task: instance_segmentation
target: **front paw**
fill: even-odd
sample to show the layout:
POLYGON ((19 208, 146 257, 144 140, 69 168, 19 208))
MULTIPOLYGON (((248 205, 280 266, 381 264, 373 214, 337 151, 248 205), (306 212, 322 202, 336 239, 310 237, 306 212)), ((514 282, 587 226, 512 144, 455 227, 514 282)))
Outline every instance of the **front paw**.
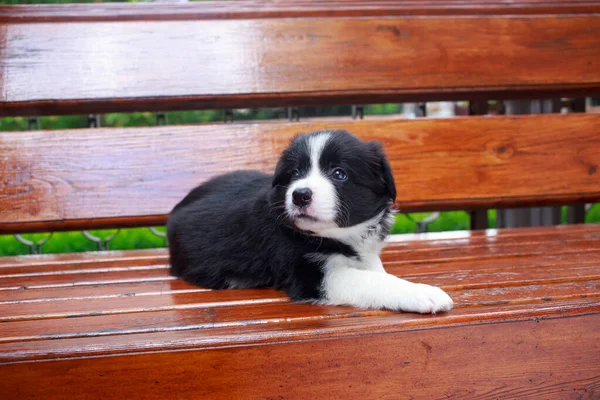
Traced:
POLYGON ((417 312, 423 314, 434 314, 438 312, 446 312, 453 308, 454 303, 450 297, 444 291, 437 287, 423 284, 414 284, 407 300, 406 304, 401 306, 402 311, 417 312))

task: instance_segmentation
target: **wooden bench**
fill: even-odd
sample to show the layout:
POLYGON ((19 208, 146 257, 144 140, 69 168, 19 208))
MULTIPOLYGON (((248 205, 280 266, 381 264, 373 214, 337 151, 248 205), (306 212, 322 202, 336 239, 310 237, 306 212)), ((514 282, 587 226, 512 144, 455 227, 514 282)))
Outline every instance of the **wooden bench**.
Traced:
MULTIPOLYGON (((393 237, 381 256, 388 271, 408 279, 442 286, 455 299, 456 307, 449 314, 431 316, 290 303, 282 293, 271 290, 210 291, 177 280, 168 275, 168 256, 164 249, 0 258, 0 398, 39 398, 239 398, 300 399, 323 398, 599 398, 600 387, 600 225, 587 225, 419 234, 393 237)), ((576 97, 600 94, 600 1, 482 1, 472 6, 450 0, 435 2, 348 2, 207 3, 176 5, 89 5, 0 7, 0 116, 326 104, 358 104, 380 102, 576 97)), ((162 225, 170 209, 191 188, 215 174, 245 167, 271 171, 279 153, 293 134, 323 128, 344 128, 364 138, 384 141, 398 186, 398 206, 402 211, 477 210, 488 208, 592 202, 600 200, 600 114, 573 113, 569 115, 485 116, 410 120, 367 116, 365 120, 330 119, 117 129, 111 128, 0 133, 0 233, 10 233, 162 225)))

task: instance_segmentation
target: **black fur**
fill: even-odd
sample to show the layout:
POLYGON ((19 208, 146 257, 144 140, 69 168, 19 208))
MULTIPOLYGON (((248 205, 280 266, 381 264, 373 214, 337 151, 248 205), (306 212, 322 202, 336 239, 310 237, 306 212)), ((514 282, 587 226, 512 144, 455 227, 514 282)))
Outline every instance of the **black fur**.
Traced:
MULTIPOLYGON (((195 284, 214 289, 223 289, 233 287, 271 287, 285 291, 295 301, 321 300, 322 265, 329 255, 339 254, 349 257, 359 257, 357 250, 340 241, 316 236, 312 233, 299 231, 286 215, 284 201, 287 188, 295 179, 299 179, 307 173, 310 165, 307 142, 309 135, 302 135, 295 138, 283 153, 273 176, 253 171, 239 171, 217 177, 194 189, 172 211, 167 226, 172 274, 195 284)), ((339 210, 335 220, 339 227, 352 226, 384 212, 386 217, 397 194, 389 165, 379 144, 374 142, 365 143, 344 131, 332 131, 319 161, 321 170, 325 173, 336 167, 344 168, 350 177, 344 182, 334 182, 338 197, 346 204, 350 213, 339 210)), ((385 217, 379 223, 378 235, 385 237, 390 230, 385 217)))

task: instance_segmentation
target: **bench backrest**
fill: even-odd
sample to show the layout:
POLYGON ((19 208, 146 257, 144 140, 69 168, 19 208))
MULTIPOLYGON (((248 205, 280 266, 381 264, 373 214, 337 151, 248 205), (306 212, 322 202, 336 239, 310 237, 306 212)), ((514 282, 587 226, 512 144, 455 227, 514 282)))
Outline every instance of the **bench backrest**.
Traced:
POLYGON ((483 1, 471 6, 454 1, 427 2, 429 6, 400 1, 395 5, 372 6, 367 2, 353 1, 327 6, 325 2, 306 2, 302 7, 314 10, 316 16, 299 18, 296 2, 271 3, 231 14, 230 9, 243 8, 244 2, 222 2, 177 6, 151 5, 127 7, 120 5, 21 7, 0 7, 2 74, 0 86, 1 115, 28 115, 112 112, 131 110, 160 111, 183 109, 299 105, 333 103, 371 103, 397 101, 521 97, 540 98, 583 94, 600 89, 600 1, 570 2, 521 0, 513 2, 511 7, 499 7, 500 1, 483 1), (324 6, 329 9, 342 8, 337 16, 322 12, 324 6), (283 8, 279 13, 264 14, 264 8, 283 8))
MULTIPOLYGON (((335 14, 322 2, 295 3, 291 1, 252 7, 250 2, 227 2, 187 5, 97 6, 0 7, 0 116, 187 109, 448 100, 510 99, 592 95, 600 92, 600 1, 562 4, 556 1, 521 1, 503 9, 498 1, 484 1, 473 7, 450 0, 416 7, 412 2, 385 3, 372 7, 366 2, 350 1, 338 4, 335 14)), ((293 134, 320 128, 345 128, 365 138, 384 141, 399 186, 398 205, 403 210, 432 210, 561 203, 600 200, 600 114, 505 117, 469 117, 446 120, 403 121, 374 118, 361 122, 334 120, 144 128, 0 133, 0 232, 152 225, 164 222, 166 213, 188 190, 213 175, 242 167, 271 170, 281 149, 293 134)))

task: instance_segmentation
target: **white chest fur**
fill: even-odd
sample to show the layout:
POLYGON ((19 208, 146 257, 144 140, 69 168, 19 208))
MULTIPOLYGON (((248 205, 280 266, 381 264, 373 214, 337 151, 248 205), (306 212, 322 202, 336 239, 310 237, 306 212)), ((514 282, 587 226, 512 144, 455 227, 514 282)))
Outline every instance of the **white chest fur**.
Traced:
POLYGON ((354 257, 349 257, 342 255, 328 256, 324 261, 323 269, 324 275, 322 289, 324 296, 324 303, 335 305, 349 305, 362 308, 370 308, 409 311, 423 313, 433 313, 450 310, 453 305, 451 298, 439 288, 432 286, 420 284, 415 284, 386 273, 379 256, 384 243, 381 233, 380 215, 373 220, 351 227, 333 229, 326 233, 327 237, 338 240, 350 246, 357 252, 358 256, 354 257))

